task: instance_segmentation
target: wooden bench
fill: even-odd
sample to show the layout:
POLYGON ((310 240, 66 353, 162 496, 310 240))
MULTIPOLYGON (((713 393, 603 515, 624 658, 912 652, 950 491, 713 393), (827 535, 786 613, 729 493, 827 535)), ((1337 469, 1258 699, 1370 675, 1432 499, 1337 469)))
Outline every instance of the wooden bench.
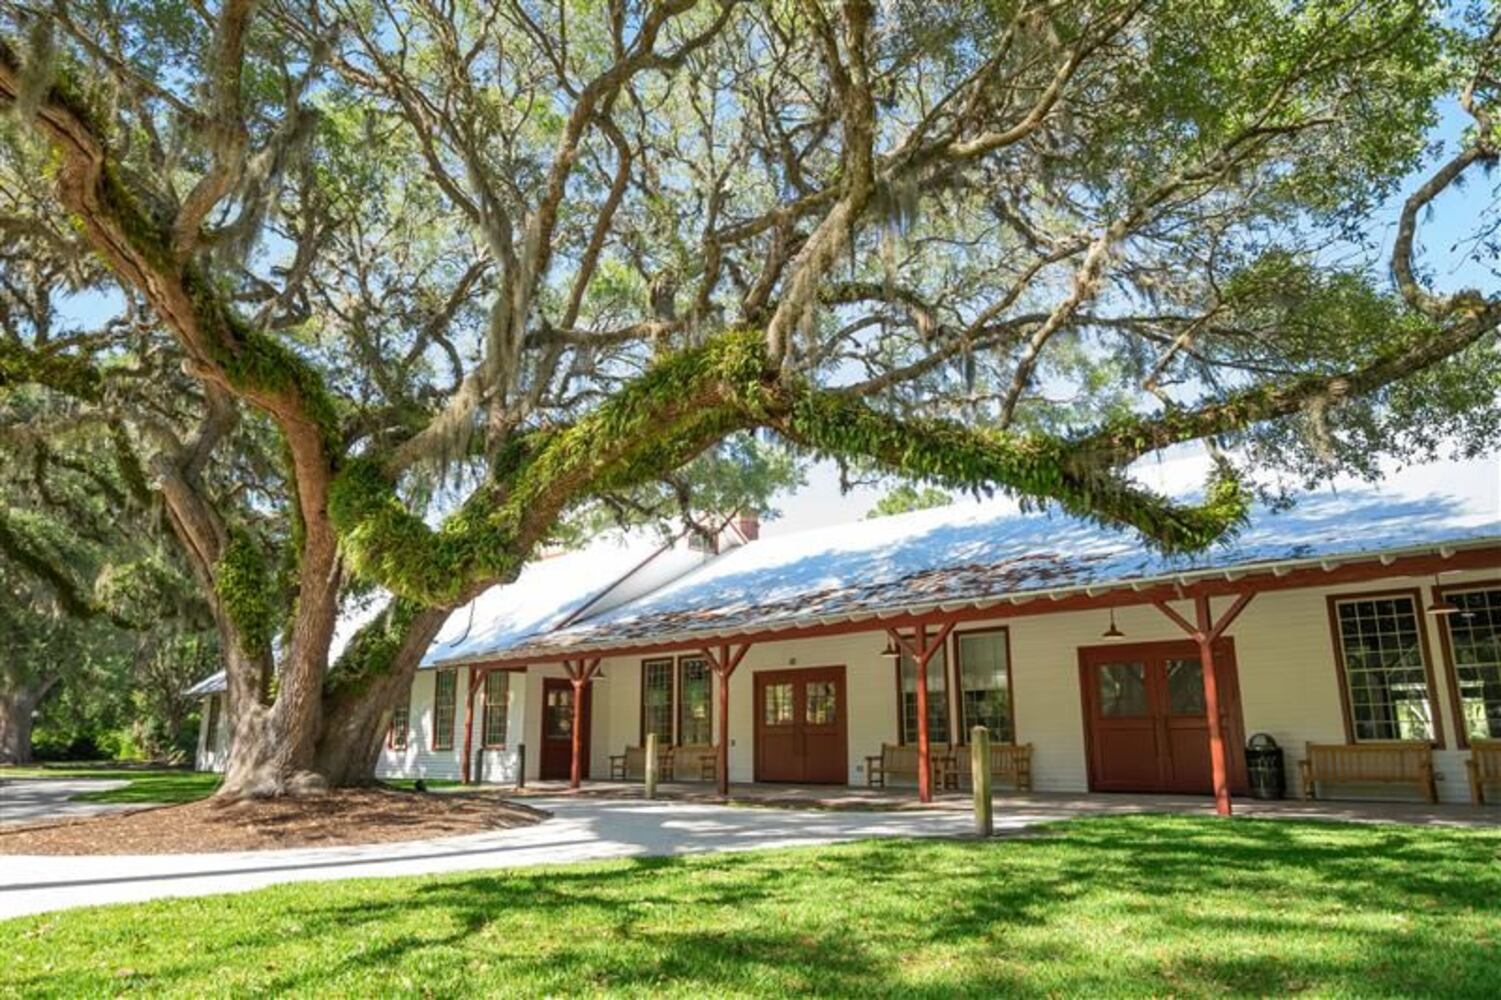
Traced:
POLYGON ((1478 805, 1485 803, 1484 790, 1486 785, 1501 785, 1501 739, 1476 739, 1471 741, 1471 756, 1466 762, 1473 802, 1478 805))
POLYGON ((1318 785, 1351 785, 1389 784, 1414 785, 1430 803, 1438 802, 1431 746, 1425 743, 1409 741, 1374 741, 1357 744, 1307 744, 1305 758, 1300 764, 1304 798, 1315 799, 1318 785))
MULTIPOLYGON (((995 783, 1007 782, 1019 792, 1030 792, 1032 788, 1032 744, 1019 745, 992 743, 990 752, 992 777, 995 783)), ((953 778, 952 788, 971 787, 972 754, 968 746, 956 748, 956 766, 951 773, 953 778)))
MULTIPOLYGON (((893 778, 904 778, 916 783, 918 772, 918 747, 914 744, 883 744, 881 754, 865 757, 867 786, 885 788, 893 778)), ((953 768, 953 750, 948 744, 932 743, 929 750, 929 764, 934 787, 944 787, 948 782, 946 777, 953 768)))
MULTIPOLYGON (((627 746, 623 753, 609 756, 610 776, 611 780, 629 781, 644 780, 645 770, 646 750, 644 746, 627 746)), ((658 746, 658 781, 673 782, 675 749, 669 746, 658 746)))
POLYGON ((716 746, 709 744, 686 744, 673 749, 673 769, 676 776, 675 780, 714 782, 717 778, 718 751, 716 746))

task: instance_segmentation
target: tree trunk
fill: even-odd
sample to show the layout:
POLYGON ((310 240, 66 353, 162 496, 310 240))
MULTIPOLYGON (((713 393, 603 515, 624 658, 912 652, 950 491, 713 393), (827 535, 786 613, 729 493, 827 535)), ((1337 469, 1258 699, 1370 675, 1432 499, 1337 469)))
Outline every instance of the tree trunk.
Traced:
POLYGON ((24 765, 33 761, 31 744, 34 712, 41 701, 59 680, 54 677, 0 690, 0 765, 24 765))
MULTIPOLYGON (((400 645, 383 671, 334 691, 325 691, 325 671, 319 663, 284 664, 275 701, 268 705, 253 697, 247 698, 246 684, 230 684, 231 703, 242 702, 230 712, 234 718, 225 780, 217 795, 227 798, 255 798, 317 794, 330 788, 371 785, 394 705, 407 696, 421 658, 449 614, 447 608, 419 611, 407 628, 400 645), (300 687, 293 688, 292 678, 302 678, 300 687)), ((240 678, 253 676, 250 663, 238 664, 240 678)), ((231 679, 236 676, 234 663, 229 665, 231 679)), ((326 644, 318 654, 326 658, 326 644)))
POLYGON ((416 614, 387 670, 361 689, 334 694, 324 699, 325 724, 317 747, 315 767, 330 785, 341 787, 367 785, 375 781, 375 768, 385 742, 393 708, 409 697, 411 684, 423 656, 448 616, 447 609, 428 609, 416 614))

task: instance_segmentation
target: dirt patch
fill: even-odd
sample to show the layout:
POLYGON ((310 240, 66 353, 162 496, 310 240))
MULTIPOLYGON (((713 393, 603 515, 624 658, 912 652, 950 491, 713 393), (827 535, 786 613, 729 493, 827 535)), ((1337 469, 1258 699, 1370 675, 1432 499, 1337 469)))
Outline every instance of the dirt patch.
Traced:
POLYGON ((549 814, 493 793, 432 794, 388 789, 340 790, 309 798, 225 802, 213 799, 52 824, 0 829, 0 854, 141 854, 204 853, 380 843, 455 836, 536 824, 549 814))

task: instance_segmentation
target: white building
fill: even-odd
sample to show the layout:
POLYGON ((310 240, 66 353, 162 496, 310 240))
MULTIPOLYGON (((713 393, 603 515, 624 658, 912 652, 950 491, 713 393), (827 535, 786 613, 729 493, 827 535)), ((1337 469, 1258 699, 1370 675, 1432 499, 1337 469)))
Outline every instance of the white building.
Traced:
MULTIPOLYGON (((452 617, 416 676, 407 710, 397 712, 379 774, 506 782, 569 777, 577 691, 583 778, 610 778, 613 758, 655 732, 662 747, 723 744, 731 782, 866 783, 870 758, 919 739, 915 658, 888 654, 930 641, 928 739, 939 756, 981 724, 998 743, 1028 746, 1037 790, 1210 793, 1212 781, 1207 696, 1218 696, 1230 789, 1246 787, 1245 739, 1267 732, 1288 752, 1290 791, 1306 744, 1399 743, 1429 749, 1440 800, 1465 801, 1471 740, 1501 738, 1501 478, 1489 463, 1434 482, 1431 475, 1303 497, 1291 511, 1258 510, 1236 540, 1195 557, 1169 558, 1142 549, 1137 538, 1054 514, 1019 514, 1010 503, 963 505, 756 541, 754 525, 728 531, 718 554, 608 542, 532 564, 511 586, 493 589, 452 617), (1204 611, 1225 629, 1212 645, 1217 690, 1207 691, 1194 629, 1204 611), (724 689, 717 663, 735 665, 724 689)), ((198 766, 219 767, 225 728, 207 706, 198 766)), ((1356 786, 1319 790, 1337 795, 1421 796, 1423 789, 1356 786)), ((196 689, 213 706, 223 681, 211 678, 196 689)), ((677 766, 677 779, 704 777, 696 762, 677 766)))

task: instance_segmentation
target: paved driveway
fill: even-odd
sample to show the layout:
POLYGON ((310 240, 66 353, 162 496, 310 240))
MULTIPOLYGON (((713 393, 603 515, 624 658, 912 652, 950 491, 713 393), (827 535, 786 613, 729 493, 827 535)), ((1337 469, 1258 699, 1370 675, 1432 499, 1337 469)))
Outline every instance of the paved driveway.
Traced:
POLYGON ((104 791, 124 787, 130 782, 123 780, 99 779, 7 779, 0 779, 0 824, 27 823, 80 818, 140 806, 70 801, 73 796, 87 792, 104 791))
MULTIPOLYGON (((0 917, 95 904, 244 891, 287 882, 454 872, 628 857, 746 850, 831 843, 874 837, 959 835, 970 830, 972 819, 963 813, 935 811, 843 812, 740 808, 700 803, 557 799, 535 799, 528 802, 554 814, 552 818, 534 826, 447 839, 366 846, 194 855, 115 856, 0 856, 0 917)), ((1017 828, 1042 817, 1014 816, 1004 823, 1017 828)))

